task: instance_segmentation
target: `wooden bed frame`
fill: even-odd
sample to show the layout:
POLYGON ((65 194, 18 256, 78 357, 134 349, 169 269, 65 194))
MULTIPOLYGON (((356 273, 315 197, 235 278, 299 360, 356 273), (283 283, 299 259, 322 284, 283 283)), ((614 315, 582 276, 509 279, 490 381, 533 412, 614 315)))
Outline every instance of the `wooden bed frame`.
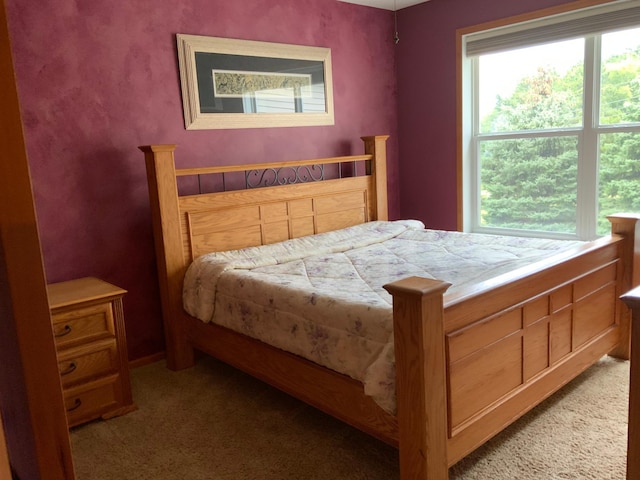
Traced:
POLYGON ((628 214, 611 216, 612 235, 589 243, 559 257, 474 286, 452 295, 445 295, 449 283, 414 277, 385 286, 393 296, 396 366, 397 416, 388 414, 364 394, 360 382, 225 328, 191 318, 182 308, 182 281, 190 261, 202 253, 252 246, 332 230, 372 220, 387 220, 386 165, 386 136, 364 137, 364 155, 230 167, 175 169, 173 145, 140 146, 146 161, 165 331, 168 368, 181 369, 193 365, 196 348, 270 384, 399 449, 401 479, 448 479, 448 468, 607 354, 629 358, 630 314, 618 297, 638 284, 639 216, 628 214), (178 196, 178 177, 285 167, 341 164, 347 162, 365 162, 364 176, 242 190, 178 196))

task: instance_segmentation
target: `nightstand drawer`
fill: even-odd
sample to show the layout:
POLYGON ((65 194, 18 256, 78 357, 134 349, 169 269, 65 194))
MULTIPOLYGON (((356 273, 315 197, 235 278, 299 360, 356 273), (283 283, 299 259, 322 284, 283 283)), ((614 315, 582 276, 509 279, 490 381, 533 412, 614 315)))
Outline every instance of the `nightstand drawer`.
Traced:
POLYGON ((101 303, 101 304, 79 308, 70 311, 55 313, 52 316, 55 340, 57 348, 63 348, 78 344, 90 342, 102 338, 114 336, 114 329, 113 312, 109 303, 101 303))
POLYGON ((98 417, 103 413, 118 407, 118 394, 117 389, 119 385, 119 378, 115 375, 103 381, 95 382, 67 390, 64 395, 67 414, 68 423, 70 427, 98 417))
POLYGON ((66 388, 74 384, 101 377, 112 373, 116 373, 118 368, 117 345, 115 338, 89 344, 88 345, 61 351, 58 356, 58 364, 63 387, 66 388))

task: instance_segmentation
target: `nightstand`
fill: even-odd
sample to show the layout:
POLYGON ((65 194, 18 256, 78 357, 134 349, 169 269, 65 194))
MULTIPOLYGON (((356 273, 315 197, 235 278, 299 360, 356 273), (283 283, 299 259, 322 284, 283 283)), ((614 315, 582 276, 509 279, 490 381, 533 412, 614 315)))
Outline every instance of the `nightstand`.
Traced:
POLYGON ((136 409, 132 399, 122 303, 125 290, 96 278, 89 277, 53 284, 47 286, 60 373, 69 428, 97 418, 105 419, 124 414, 136 409))

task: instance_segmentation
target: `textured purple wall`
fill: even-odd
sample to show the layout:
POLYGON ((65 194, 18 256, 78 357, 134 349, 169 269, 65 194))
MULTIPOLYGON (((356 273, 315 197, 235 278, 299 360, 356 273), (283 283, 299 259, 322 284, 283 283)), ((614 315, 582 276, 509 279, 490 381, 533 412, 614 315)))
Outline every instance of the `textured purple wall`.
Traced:
POLYGON ((6 0, 10 32, 47 277, 50 282, 95 275, 129 290, 124 302, 130 358, 135 359, 163 350, 159 299, 143 156, 136 146, 154 143, 178 143, 177 162, 180 166, 203 164, 207 158, 218 165, 331 156, 362 152, 362 135, 389 134, 390 216, 398 217, 397 119, 394 46, 392 42, 393 21, 391 12, 328 0, 184 0, 180 2, 140 1, 121 2, 58 0, 6 0), (184 127, 174 34, 183 33, 328 47, 332 48, 335 126, 261 129, 185 131, 184 127))
POLYGON ((396 50, 399 122, 398 126, 400 150, 400 212, 402 217, 422 219, 429 227, 453 230, 457 228, 456 141, 456 33, 457 29, 571 2, 564 0, 485 0, 481 1, 461 0, 433 0, 399 11, 398 24, 400 40, 396 50))

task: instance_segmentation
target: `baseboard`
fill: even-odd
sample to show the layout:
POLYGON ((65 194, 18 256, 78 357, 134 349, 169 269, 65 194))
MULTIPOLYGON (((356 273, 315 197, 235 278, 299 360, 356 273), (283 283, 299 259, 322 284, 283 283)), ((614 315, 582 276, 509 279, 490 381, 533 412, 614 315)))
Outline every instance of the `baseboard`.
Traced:
POLYGON ((154 354, 139 358, 129 361, 129 368, 132 369, 144 366, 165 359, 166 355, 164 351, 162 351, 154 354))

